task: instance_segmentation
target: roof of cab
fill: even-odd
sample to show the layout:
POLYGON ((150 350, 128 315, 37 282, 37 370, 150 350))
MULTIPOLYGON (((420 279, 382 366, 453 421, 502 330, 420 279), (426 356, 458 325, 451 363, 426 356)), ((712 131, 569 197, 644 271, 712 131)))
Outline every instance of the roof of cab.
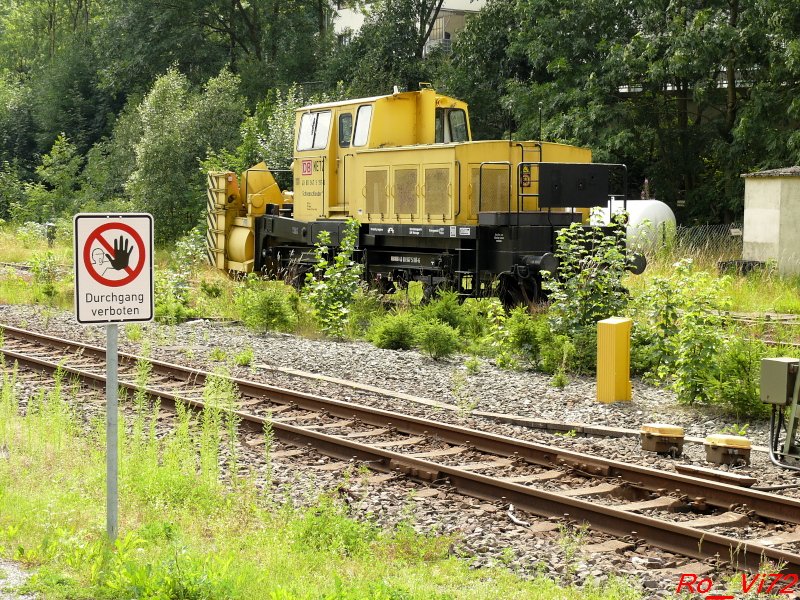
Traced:
MULTIPOLYGON (((410 97, 421 92, 421 91, 400 92, 378 96, 354 99, 350 99, 304 106, 298 109, 297 112, 302 112, 314 110, 320 110, 345 106, 363 104, 370 104, 382 99, 410 97)), ((437 100, 444 99, 458 102, 457 99, 442 95, 437 93, 436 96, 437 100)))

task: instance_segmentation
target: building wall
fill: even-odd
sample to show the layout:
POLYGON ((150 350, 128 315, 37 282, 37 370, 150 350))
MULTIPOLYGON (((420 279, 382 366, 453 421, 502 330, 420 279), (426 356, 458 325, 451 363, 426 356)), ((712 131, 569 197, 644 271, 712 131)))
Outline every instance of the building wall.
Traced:
POLYGON ((747 177, 745 181, 745 203, 743 241, 743 256, 745 260, 776 261, 779 273, 785 275, 800 273, 800 176, 776 176, 774 177, 747 177))
POLYGON ((781 275, 791 275, 800 273, 800 178, 795 177, 782 178, 779 244, 778 268, 781 275))

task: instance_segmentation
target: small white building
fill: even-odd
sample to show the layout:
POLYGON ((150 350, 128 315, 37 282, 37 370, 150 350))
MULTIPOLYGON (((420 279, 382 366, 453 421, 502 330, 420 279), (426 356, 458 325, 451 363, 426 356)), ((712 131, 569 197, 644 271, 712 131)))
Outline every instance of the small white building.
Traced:
POLYGON ((743 259, 763 262, 772 261, 777 263, 778 270, 781 275, 792 275, 800 273, 800 166, 794 166, 741 175, 745 180, 745 197, 743 239, 743 259))
MULTIPOLYGON (((485 5, 485 0, 444 0, 425 48, 426 52, 440 47, 445 51, 450 52, 452 40, 464 27, 468 16, 477 12, 485 5)), ((361 27, 366 16, 356 8, 350 8, 341 0, 337 0, 335 4, 335 11, 333 20, 334 32, 338 39, 342 40, 351 33, 357 32, 361 27)))

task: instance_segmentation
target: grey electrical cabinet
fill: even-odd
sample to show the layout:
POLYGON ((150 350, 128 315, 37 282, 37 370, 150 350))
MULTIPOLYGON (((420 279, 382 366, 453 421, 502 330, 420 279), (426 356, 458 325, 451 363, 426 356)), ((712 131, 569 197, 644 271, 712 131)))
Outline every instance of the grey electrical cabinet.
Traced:
POLYGON ((800 359, 785 357, 765 358, 761 360, 760 392, 762 402, 775 405, 785 406, 790 402, 794 392, 795 383, 800 363, 800 359))

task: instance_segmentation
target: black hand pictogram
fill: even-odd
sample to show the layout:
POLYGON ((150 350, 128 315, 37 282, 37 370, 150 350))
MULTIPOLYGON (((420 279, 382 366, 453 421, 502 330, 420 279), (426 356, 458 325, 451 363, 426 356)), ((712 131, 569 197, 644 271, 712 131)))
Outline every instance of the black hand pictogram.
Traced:
POLYGON ((120 235, 118 240, 114 240, 114 255, 113 259, 108 253, 106 256, 114 270, 119 270, 127 269, 129 265, 129 260, 133 249, 130 245, 128 239, 121 235, 120 235))

